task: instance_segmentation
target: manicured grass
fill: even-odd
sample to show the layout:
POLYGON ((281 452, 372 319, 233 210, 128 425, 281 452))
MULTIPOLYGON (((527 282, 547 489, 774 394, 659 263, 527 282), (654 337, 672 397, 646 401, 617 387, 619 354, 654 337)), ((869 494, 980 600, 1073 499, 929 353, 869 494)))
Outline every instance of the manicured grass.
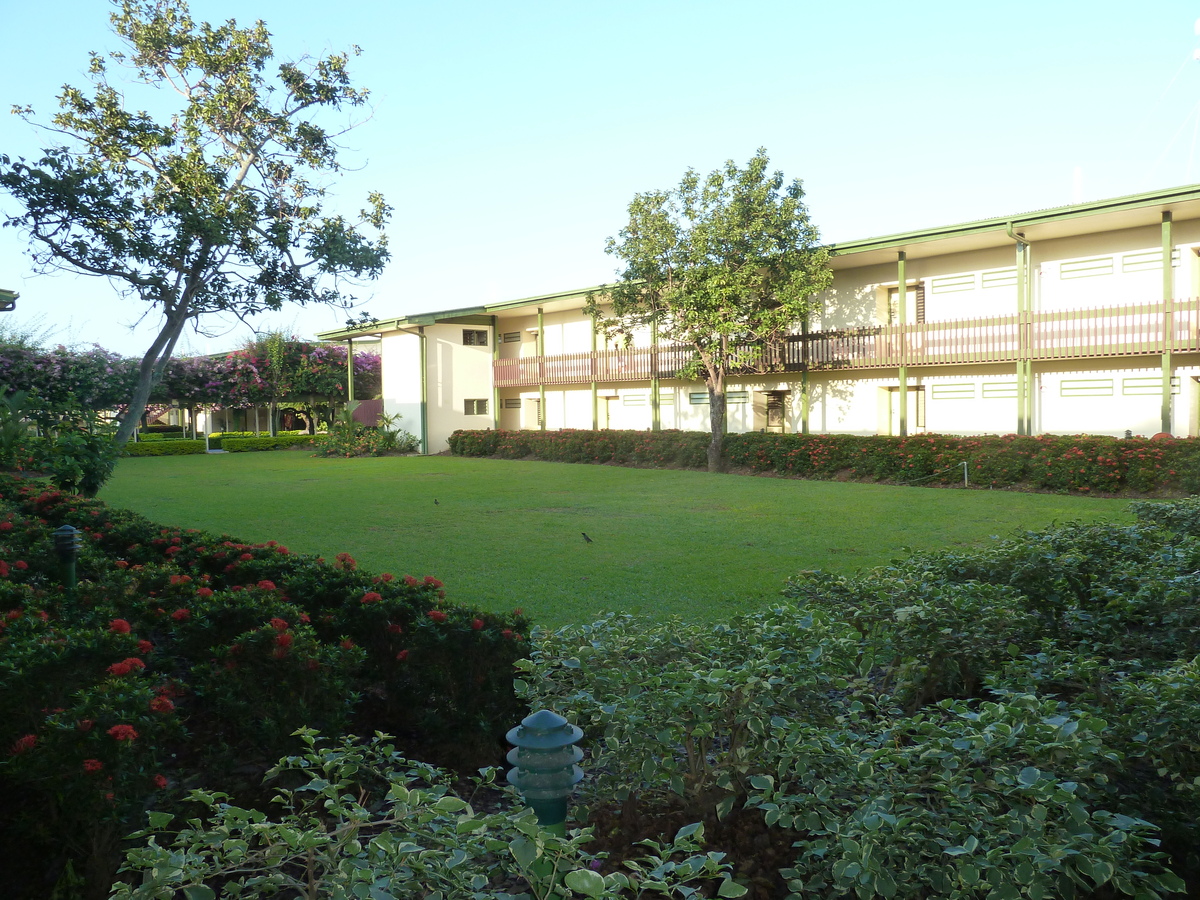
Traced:
POLYGON ((912 548, 922 550, 975 546, 1019 528, 1038 529, 1056 520, 1127 520, 1127 501, 998 491, 953 490, 710 475, 700 472, 438 457, 317 459, 302 451, 124 459, 99 497, 114 506, 129 508, 166 525, 226 532, 251 542, 277 540, 294 551, 332 556, 346 550, 366 569, 397 574, 434 575, 446 582, 449 599, 503 611, 520 605, 542 626, 587 621, 608 610, 715 621, 771 601, 791 573, 816 568, 845 572, 886 563, 912 548))

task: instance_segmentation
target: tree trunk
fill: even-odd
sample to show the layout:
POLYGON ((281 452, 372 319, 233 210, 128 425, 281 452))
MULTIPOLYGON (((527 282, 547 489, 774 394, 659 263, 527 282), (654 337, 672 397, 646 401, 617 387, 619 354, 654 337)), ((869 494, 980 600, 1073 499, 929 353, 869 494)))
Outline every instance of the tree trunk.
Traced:
POLYGON ((723 378, 708 381, 708 388, 710 403, 710 417, 711 439, 707 452, 708 472, 720 472, 723 467, 722 453, 723 449, 723 440, 726 424, 726 398, 725 387, 723 378))
POLYGON ((182 328, 188 316, 177 311, 167 322, 151 346, 143 357, 139 366, 138 381, 126 412, 120 423, 113 440, 119 447, 128 442, 145 411, 152 389, 161 376, 166 363, 170 358, 182 328))

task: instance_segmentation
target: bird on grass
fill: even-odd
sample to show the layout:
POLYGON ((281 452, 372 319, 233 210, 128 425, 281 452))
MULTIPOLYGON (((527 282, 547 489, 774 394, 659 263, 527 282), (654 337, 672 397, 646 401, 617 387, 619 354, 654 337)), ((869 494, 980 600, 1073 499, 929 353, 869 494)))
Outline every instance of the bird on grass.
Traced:
POLYGON ((585 532, 581 532, 584 542, 589 544, 594 543, 593 539, 589 537, 585 532))
POLYGON ((439 501, 435 498, 433 501, 434 505, 440 505, 439 501))

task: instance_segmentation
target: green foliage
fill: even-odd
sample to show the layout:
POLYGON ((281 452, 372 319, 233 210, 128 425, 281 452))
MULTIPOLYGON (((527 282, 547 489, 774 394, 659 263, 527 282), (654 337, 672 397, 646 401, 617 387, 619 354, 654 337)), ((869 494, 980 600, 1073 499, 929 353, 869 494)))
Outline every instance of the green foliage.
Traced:
POLYGON ((808 316, 815 295, 832 282, 827 250, 820 246, 817 229, 810 223, 799 179, 785 187, 782 172, 767 173, 769 158, 761 147, 742 170, 731 160, 705 178, 689 168, 677 189, 637 194, 628 207, 629 222, 605 249, 624 264, 619 283, 604 287, 604 296, 589 296, 587 310, 608 338, 629 341, 637 330, 653 329, 661 338, 696 350, 694 361, 677 374, 685 378, 702 377, 710 392, 712 430, 707 464, 713 472, 719 467, 724 426, 726 376, 737 370, 768 371, 772 368, 761 348, 790 334, 808 316))
MULTIPOLYGON (((973 436, 922 435, 909 437, 752 433, 724 435, 725 464, 758 473, 820 479, 836 478, 924 485, 962 485, 964 461, 970 485, 977 487, 1026 487, 1057 492, 1106 493, 1200 490, 1200 438, 1159 441, 1088 436, 973 436)), ((703 467, 705 435, 698 432, 587 431, 566 429, 557 431, 455 431, 448 443, 455 455, 591 463, 607 463, 696 468, 703 467)))
POLYGON ((597 773, 584 788, 589 804, 721 818, 740 808, 757 809, 768 827, 788 829, 796 860, 780 872, 794 896, 966 897, 1161 896, 1200 884, 1200 742, 1200 612, 1200 538, 1185 533, 1195 514, 1195 500, 1143 505, 1143 524, 1126 526, 1070 524, 1020 535, 983 550, 914 554, 887 567, 846 577, 805 571, 787 583, 786 606, 707 627, 615 617, 541 636, 522 669, 517 691, 532 704, 551 707, 580 723, 597 773), (1158 521, 1182 526, 1174 533, 1157 527, 1158 521))
POLYGON ((240 452, 274 450, 300 446, 312 446, 315 438, 309 435, 282 434, 275 437, 253 437, 239 438, 224 436, 221 441, 220 447, 228 452, 240 452))
POLYGON ((325 436, 319 437, 316 442, 317 455, 327 457, 344 457, 377 456, 397 452, 414 452, 419 446, 418 438, 399 427, 400 415, 382 416, 377 426, 364 425, 353 418, 353 407, 348 406, 339 413, 325 436))
POLYGON ((34 455, 32 451, 30 424, 27 418, 29 407, 29 392, 19 390, 12 392, 0 386, 0 470, 10 471, 28 468, 34 461, 34 455))
POLYGON ((660 467, 700 468, 705 465, 708 437, 702 433, 671 430, 655 432, 603 430, 599 431, 565 429, 551 432, 490 430, 484 431, 456 430, 448 440, 451 453, 462 456, 483 456, 507 459, 535 458, 545 461, 595 463, 611 463, 660 467))
MULTIPOLYGON (((226 794, 198 791, 189 798, 206 812, 170 831, 171 816, 151 812, 149 828, 134 836, 145 844, 131 849, 112 900, 152 900, 181 893, 192 900, 257 896, 305 896, 339 898, 470 898, 474 900, 561 900, 578 895, 591 898, 688 897, 709 882, 721 897, 738 898, 746 890, 732 880, 722 854, 699 852, 703 826, 686 826, 669 842, 645 842, 648 854, 625 863, 625 870, 599 875, 584 847, 591 836, 586 832, 560 836, 540 829, 529 810, 481 813, 451 790, 447 774, 425 764, 404 759, 381 734, 366 745, 348 739, 332 747, 318 745, 314 731, 300 730, 303 752, 283 759, 265 776, 276 788, 277 816, 233 805, 226 794)), ((496 771, 488 769, 475 787, 492 783, 496 771)))
MULTIPOLYGON (((126 49, 105 56, 93 54, 89 68, 90 90, 65 86, 51 128, 73 144, 49 148, 33 163, 0 156, 0 185, 25 209, 8 222, 26 230, 34 245, 34 261, 40 270, 66 269, 107 278, 163 315, 163 326, 142 360, 117 440, 123 444, 133 431, 187 321, 209 314, 232 312, 243 317, 291 303, 342 303, 338 290, 323 286, 324 276, 376 277, 388 257, 385 239, 370 240, 364 232, 381 229, 391 212, 379 194, 371 194, 356 221, 325 213, 322 204, 328 178, 340 170, 335 139, 319 121, 319 114, 362 106, 368 93, 351 85, 346 53, 281 65, 274 79, 267 74, 274 51, 264 22, 240 29, 232 19, 216 27, 192 20, 186 3, 170 0, 119 0, 111 22, 126 49), (108 60, 133 70, 136 78, 119 89, 109 82, 108 60), (140 109, 164 110, 160 121, 140 109), (152 96, 138 100, 138 89, 148 89, 152 96), (163 109, 164 96, 179 105, 163 109)), ((32 119, 28 106, 18 112, 32 119)))
POLYGON ((110 426, 102 425, 93 413, 74 420, 64 420, 56 426, 45 449, 47 462, 53 484, 59 489, 74 492, 86 497, 94 497, 113 472, 121 451, 113 442, 114 429, 110 426))
POLYGON ((1122 894, 1152 897, 1183 889, 1183 883, 1165 867, 1151 823, 1107 809, 1112 798, 1106 773, 1117 759, 1104 745, 1105 720, 1050 699, 1018 694, 999 702, 945 701, 910 718, 883 722, 849 714, 840 728, 818 729, 796 720, 783 724, 765 745, 770 770, 756 779, 749 802, 765 810, 768 823, 800 829, 795 866, 783 872, 794 895, 854 892, 861 897, 1062 897, 1112 886, 1122 894))
POLYGON ((122 455, 134 457, 150 457, 206 454, 205 440, 192 440, 176 439, 164 441, 128 443, 121 448, 122 455))
POLYGON ((347 553, 330 562, 293 553, 274 542, 249 545, 224 536, 162 528, 130 512, 9 479, 0 482, 0 790, 17 801, 0 827, 0 837, 32 865, 50 847, 57 849, 43 861, 51 869, 67 858, 86 866, 91 880, 111 877, 112 858, 123 828, 145 808, 172 808, 179 798, 163 785, 213 786, 254 799, 250 781, 263 763, 293 748, 292 732, 301 725, 367 733, 386 727, 402 731, 411 745, 452 763, 494 756, 499 737, 521 714, 511 689, 511 662, 525 653, 529 620, 446 604, 444 586, 436 578, 363 573, 347 553), (61 571, 49 536, 62 523, 83 531, 78 587, 69 595, 56 586, 61 571))

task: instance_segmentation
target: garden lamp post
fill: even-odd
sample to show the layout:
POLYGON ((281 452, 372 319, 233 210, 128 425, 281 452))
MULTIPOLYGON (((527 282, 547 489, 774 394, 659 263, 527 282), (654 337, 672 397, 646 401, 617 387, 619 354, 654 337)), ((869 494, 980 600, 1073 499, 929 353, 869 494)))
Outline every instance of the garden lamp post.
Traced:
POLYGON ((76 562, 81 543, 81 531, 68 524, 64 524, 53 532, 54 547, 64 568, 64 582, 69 591, 74 591, 76 587, 76 562))
POLYGON ((506 759, 516 767, 508 771, 507 780, 519 789, 525 801, 535 812, 540 825, 559 834, 564 834, 568 798, 574 785, 583 778, 583 772, 577 764, 582 759, 582 750, 575 745, 582 735, 582 730, 550 710, 540 710, 523 719, 521 724, 508 732, 506 738, 513 746, 506 759))

